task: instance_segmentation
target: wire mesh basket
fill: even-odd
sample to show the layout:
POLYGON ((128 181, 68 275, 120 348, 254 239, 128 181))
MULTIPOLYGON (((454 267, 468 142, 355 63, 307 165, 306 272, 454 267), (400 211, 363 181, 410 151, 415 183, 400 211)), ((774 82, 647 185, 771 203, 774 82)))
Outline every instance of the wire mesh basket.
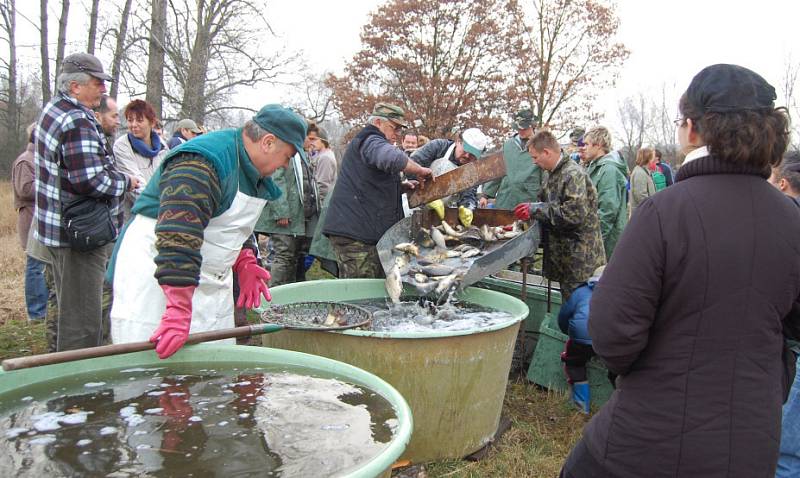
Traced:
POLYGON ((346 303, 315 301, 307 301, 270 307, 261 313, 261 321, 282 325, 292 328, 306 328, 338 330, 354 328, 369 328, 372 318, 372 313, 363 307, 346 303))

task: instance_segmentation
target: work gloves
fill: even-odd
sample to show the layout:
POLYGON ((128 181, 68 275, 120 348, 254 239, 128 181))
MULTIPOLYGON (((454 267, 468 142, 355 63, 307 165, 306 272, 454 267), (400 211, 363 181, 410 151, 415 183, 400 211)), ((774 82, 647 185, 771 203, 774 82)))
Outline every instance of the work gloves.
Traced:
POLYGON ((270 281, 270 275, 267 270, 259 266, 254 252, 248 248, 244 248, 240 253, 233 267, 234 272, 237 274, 239 285, 239 295, 236 306, 251 309, 260 305, 261 301, 261 294, 265 297, 267 301, 271 301, 271 295, 265 281, 270 281))
POLYGON ((178 286, 160 285, 166 297, 166 309, 163 315, 159 326, 150 338, 150 342, 156 343, 156 352, 160 359, 165 359, 177 352, 185 343, 189 334, 192 312, 192 299, 196 286, 178 286))
POLYGON ((441 199, 437 199, 427 204, 429 208, 435 211, 440 220, 444 220, 445 216, 445 207, 444 203, 441 199))
POLYGON ((473 211, 465 206, 459 206, 458 215, 460 221, 464 227, 468 228, 471 226, 473 219, 473 211))
POLYGON ((545 203, 539 202, 535 202, 531 203, 521 203, 517 205, 514 209, 514 214, 517 219, 522 221, 526 221, 530 220, 532 215, 538 210, 544 209, 545 203))

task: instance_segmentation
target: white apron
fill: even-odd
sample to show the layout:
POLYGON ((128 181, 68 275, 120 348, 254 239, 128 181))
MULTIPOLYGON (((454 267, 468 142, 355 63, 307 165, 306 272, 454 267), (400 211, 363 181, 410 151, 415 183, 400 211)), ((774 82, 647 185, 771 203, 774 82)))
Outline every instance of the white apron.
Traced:
MULTIPOLYGON (((253 232, 257 220, 267 201, 246 195, 238 190, 231 207, 218 217, 212 218, 204 231, 204 241, 201 248, 202 259, 199 282, 192 299, 192 317, 190 333, 200 332, 234 327, 233 311, 232 268, 245 241, 253 232)), ((148 340, 158 327, 166 306, 166 298, 154 275, 156 268, 154 260, 157 254, 155 233, 156 219, 137 215, 128 227, 117 254, 113 282, 113 302, 111 312, 111 336, 113 343, 124 343, 148 340)), ((232 339, 220 342, 233 343, 232 339)))

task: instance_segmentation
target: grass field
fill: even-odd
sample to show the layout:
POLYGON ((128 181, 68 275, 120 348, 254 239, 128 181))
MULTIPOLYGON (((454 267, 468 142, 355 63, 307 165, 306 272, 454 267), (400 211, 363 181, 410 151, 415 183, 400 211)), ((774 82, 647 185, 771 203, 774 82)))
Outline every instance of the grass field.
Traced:
MULTIPOLYGON (((566 455, 579 437, 587 418, 568 405, 564 395, 539 389, 522 378, 509 381, 502 414, 512 419, 512 426, 483 460, 476 462, 453 460, 428 464, 426 472, 428 477, 478 478, 483 477, 526 478, 549 478, 557 476, 566 455)), ((13 206, 9 182, 0 182, 0 201, 7 206, 0 209, 0 297, 0 359, 43 353, 46 348, 43 324, 29 324, 26 319, 23 284, 24 270, 24 255, 18 243, 16 233, 16 216, 13 206)), ((309 273, 309 279, 321 279, 330 277, 315 265, 309 273)))

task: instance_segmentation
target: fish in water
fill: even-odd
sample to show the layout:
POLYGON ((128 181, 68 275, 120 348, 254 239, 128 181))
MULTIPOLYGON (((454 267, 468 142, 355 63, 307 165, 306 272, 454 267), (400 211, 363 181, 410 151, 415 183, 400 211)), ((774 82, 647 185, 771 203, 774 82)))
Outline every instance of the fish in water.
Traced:
POLYGON ((447 222, 443 220, 441 225, 446 235, 448 235, 456 238, 460 236, 460 233, 459 233, 450 226, 447 222))
POLYGON ((432 240, 436 246, 442 249, 447 249, 445 238, 443 234, 437 229, 433 228, 430 232, 430 237, 431 235, 432 240))
POLYGON ((345 325, 342 314, 340 313, 329 312, 323 324, 325 326, 338 326, 345 325))
POLYGON ((399 303, 399 299, 402 292, 402 285, 399 267, 395 264, 388 273, 385 282, 385 287, 390 298, 394 304, 399 303))
POLYGON ((444 278, 440 280, 435 290, 435 294, 441 295, 448 291, 448 290, 455 285, 458 279, 458 274, 451 274, 444 278))
POLYGON ((421 269, 422 273, 428 276, 445 276, 451 274, 455 268, 441 264, 430 264, 432 265, 423 266, 421 269))
POLYGON ((420 254, 418 246, 413 243, 399 243, 394 246, 395 250, 412 254, 415 256, 419 256, 420 254))
POLYGON ((438 285, 438 281, 430 281, 422 283, 419 282, 415 283, 415 287, 419 295, 422 296, 428 295, 430 293, 435 290, 438 285))

